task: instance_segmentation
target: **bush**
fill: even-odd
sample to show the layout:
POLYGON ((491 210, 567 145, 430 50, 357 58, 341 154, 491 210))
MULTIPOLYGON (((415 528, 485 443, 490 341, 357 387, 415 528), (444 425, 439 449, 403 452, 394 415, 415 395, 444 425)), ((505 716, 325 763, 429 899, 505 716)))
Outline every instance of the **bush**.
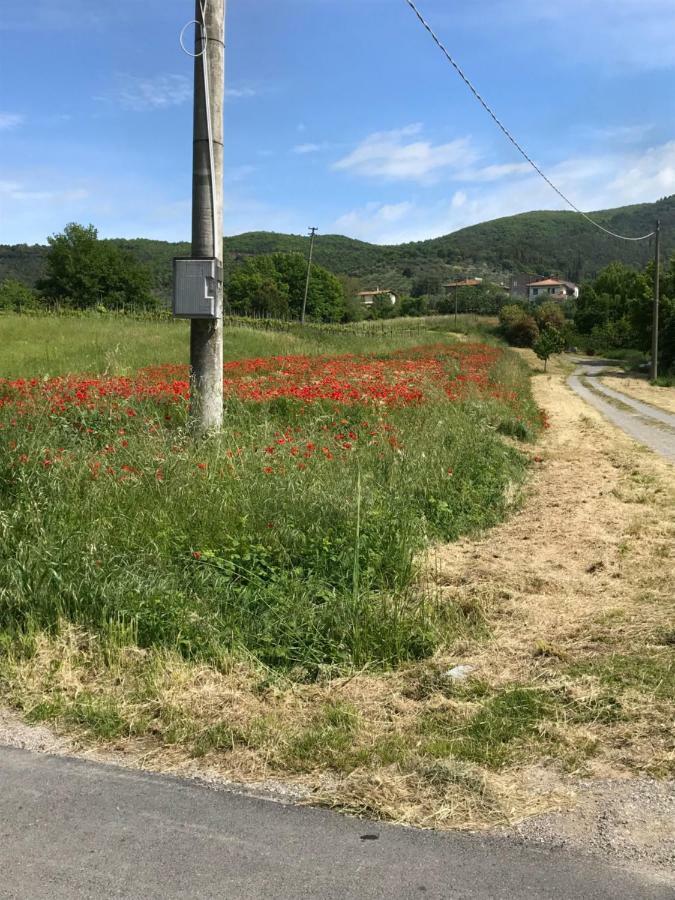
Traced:
POLYGON ((19 313, 37 308, 39 304, 39 298, 37 292, 23 283, 13 279, 7 279, 0 286, 0 310, 15 312, 19 313))
POLYGON ((509 344, 519 347, 532 347, 539 337, 539 329, 534 318, 521 307, 513 304, 503 307, 500 313, 500 330, 509 344))
POLYGON ((565 324, 565 316, 559 304, 551 301, 544 303, 537 308, 534 315, 538 328, 542 331, 549 327, 561 332, 565 324))

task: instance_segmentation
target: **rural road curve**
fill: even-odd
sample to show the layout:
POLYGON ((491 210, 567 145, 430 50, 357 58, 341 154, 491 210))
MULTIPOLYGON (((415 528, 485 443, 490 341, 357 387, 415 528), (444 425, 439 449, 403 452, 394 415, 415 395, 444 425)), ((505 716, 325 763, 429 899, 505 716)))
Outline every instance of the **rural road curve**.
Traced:
POLYGON ((506 838, 429 832, 366 822, 327 811, 281 804, 194 782, 78 760, 0 747, 0 898, 69 898, 225 898, 231 900, 354 898, 440 898, 451 900, 534 898, 577 900, 631 900, 673 898, 673 888, 566 851, 536 849, 506 838))
POLYGON ((609 421, 642 444, 653 450, 669 461, 675 462, 675 416, 612 389, 599 381, 604 369, 611 364, 600 359, 592 362, 585 360, 568 380, 569 386, 583 399, 602 413, 609 421))

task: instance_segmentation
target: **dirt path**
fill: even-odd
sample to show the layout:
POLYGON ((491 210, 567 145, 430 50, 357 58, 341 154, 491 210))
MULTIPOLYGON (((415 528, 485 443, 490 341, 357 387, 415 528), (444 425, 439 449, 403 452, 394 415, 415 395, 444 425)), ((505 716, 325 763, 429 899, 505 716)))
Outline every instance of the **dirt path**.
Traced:
POLYGON ((598 410, 615 425, 644 445, 648 447, 670 461, 675 463, 675 415, 619 392, 602 382, 599 377, 607 364, 600 360, 582 364, 568 380, 570 387, 583 399, 598 410))

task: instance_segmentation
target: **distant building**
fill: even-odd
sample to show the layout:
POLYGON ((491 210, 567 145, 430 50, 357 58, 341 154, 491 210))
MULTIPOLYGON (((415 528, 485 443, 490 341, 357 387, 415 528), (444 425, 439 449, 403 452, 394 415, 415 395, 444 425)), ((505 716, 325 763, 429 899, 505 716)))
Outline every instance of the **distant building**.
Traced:
POLYGON ((579 294, 579 290, 578 286, 570 282, 560 280, 553 278, 547 278, 528 283, 527 287, 528 291, 528 300, 533 301, 538 301, 544 299, 558 301, 578 298, 579 294))
POLYGON ((467 278, 444 284, 443 288, 448 292, 456 288, 465 287, 475 287, 482 284, 482 278, 467 278))
POLYGON ((368 307, 372 306, 377 297, 383 297, 387 298, 392 306, 396 305, 397 299, 396 294, 390 290, 378 288, 374 290, 368 290, 359 292, 357 296, 362 302, 364 306, 368 307))
POLYGON ((515 299, 528 299, 528 286, 535 281, 543 279, 543 275, 532 272, 526 273, 514 273, 509 277, 508 288, 511 297, 515 299))

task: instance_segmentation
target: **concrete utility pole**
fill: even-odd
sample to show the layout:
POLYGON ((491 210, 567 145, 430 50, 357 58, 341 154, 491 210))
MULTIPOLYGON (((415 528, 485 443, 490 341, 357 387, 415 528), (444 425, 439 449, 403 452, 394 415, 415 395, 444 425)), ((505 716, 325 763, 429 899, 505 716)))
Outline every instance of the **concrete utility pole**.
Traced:
POLYGON ((309 228, 310 234, 310 246, 308 260, 307 272, 304 296, 303 301, 301 317, 301 324, 305 325, 306 307, 310 282, 312 258, 315 235, 318 230, 319 229, 313 226, 309 228))
POLYGON ((660 220, 657 220, 655 228, 655 257, 654 280, 653 316, 652 331, 651 364, 651 379, 655 380, 658 375, 659 322, 659 313, 660 287, 659 283, 660 277, 660 220))
POLYGON ((211 319, 192 319, 190 335, 190 368, 191 396, 189 418, 194 431, 201 433, 219 430, 222 426, 223 408, 223 295, 222 272, 223 250, 223 132, 225 0, 195 0, 195 19, 198 24, 195 33, 193 143, 192 220, 192 258, 215 258, 218 275, 216 290, 216 317, 211 319))

